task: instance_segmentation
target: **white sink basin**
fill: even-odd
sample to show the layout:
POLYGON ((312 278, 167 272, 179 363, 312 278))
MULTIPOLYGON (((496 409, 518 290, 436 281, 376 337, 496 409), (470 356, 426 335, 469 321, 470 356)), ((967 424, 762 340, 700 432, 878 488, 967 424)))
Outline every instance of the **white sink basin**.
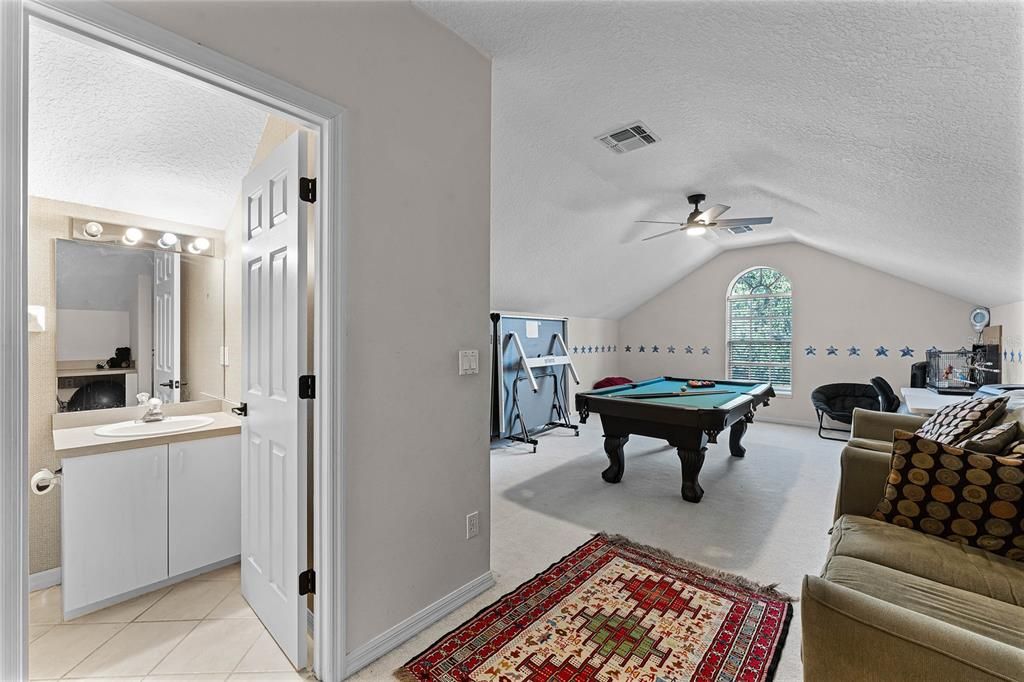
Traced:
POLYGON ((161 421, 150 422, 126 421, 102 426, 95 429, 95 435, 107 437, 139 437, 161 435, 191 430, 207 426, 214 422, 213 417, 194 415, 174 416, 166 417, 161 421))

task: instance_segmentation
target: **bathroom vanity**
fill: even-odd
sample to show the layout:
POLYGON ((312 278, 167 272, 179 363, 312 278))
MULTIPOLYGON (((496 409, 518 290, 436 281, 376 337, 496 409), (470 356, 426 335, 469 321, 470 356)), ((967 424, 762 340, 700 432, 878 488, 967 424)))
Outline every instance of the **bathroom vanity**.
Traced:
MULTIPOLYGON (((123 412, 133 413, 141 408, 91 412, 93 423, 56 428, 77 415, 55 415, 54 442, 63 470, 61 493, 63 612, 67 620, 237 560, 240 552, 240 485, 241 469, 240 424, 238 418, 224 412, 195 413, 205 406, 190 402, 168 407, 168 424, 140 425, 139 429, 116 428, 95 419, 114 418, 128 428, 133 422, 123 412), (176 417, 188 429, 174 427, 176 417)), ((220 408, 220 401, 208 401, 220 408)))

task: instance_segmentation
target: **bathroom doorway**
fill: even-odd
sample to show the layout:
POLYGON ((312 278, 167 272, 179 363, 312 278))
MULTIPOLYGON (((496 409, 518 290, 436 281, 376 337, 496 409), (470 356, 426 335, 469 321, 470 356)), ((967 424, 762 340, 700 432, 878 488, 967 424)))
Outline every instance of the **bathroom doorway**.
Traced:
MULTIPOLYGON (((17 582, 28 588, 28 676, 32 678, 277 673, 328 675, 338 659, 331 645, 341 626, 332 602, 338 544, 317 542, 340 520, 340 504, 322 505, 338 478, 319 452, 332 452, 340 435, 320 418, 335 390, 313 392, 317 376, 331 376, 321 350, 337 323, 322 283, 335 273, 323 227, 332 193, 323 183, 332 154, 320 159, 340 116, 307 115, 295 107, 219 86, 138 53, 136 44, 72 15, 30 4, 25 27, 28 115, 27 204, 28 298, 33 331, 27 336, 29 434, 25 470, 36 479, 26 519, 29 574, 17 582), (213 100, 237 99, 237 103, 200 107, 210 129, 240 107, 252 109, 233 126, 235 159, 191 164, 187 145, 160 146, 159 136, 182 138, 181 113, 172 128, 138 126, 149 103, 165 111, 189 87, 213 100), (151 89, 108 142, 75 134, 73 123, 104 120, 104 107, 78 117, 70 85, 97 82, 106 106, 126 105, 109 86, 134 68, 151 89), (198 188, 171 176, 155 179, 168 196, 132 190, 130 181, 162 167, 203 176, 198 188), (44 144, 46 109, 66 103, 58 145, 44 144), (231 202, 214 185, 230 185, 231 168, 239 169, 231 202), (257 237, 287 233, 292 239, 259 246, 257 237), (57 62, 65 81, 43 76, 57 62), (89 153, 99 145, 110 150, 103 159, 89 153), (174 93, 158 95, 162 77, 174 93), (69 71, 84 68, 93 73, 69 78, 69 71), (149 146, 131 153, 140 135, 149 146), (63 159, 50 147, 63 146, 63 159)), ((222 130, 205 138, 206 146, 228 134, 222 130)))

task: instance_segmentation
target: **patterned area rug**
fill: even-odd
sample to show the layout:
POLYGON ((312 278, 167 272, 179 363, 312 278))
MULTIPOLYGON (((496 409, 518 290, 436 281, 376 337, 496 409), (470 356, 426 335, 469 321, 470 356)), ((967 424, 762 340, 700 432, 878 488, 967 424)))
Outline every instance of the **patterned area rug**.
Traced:
POLYGON ((681 560, 655 549, 634 544, 624 538, 600 534, 455 629, 396 672, 401 680, 423 682, 455 682, 478 681, 505 682, 549 681, 568 682, 600 681, 675 682, 685 680, 732 682, 758 682, 772 679, 792 616, 790 598, 774 589, 681 560))

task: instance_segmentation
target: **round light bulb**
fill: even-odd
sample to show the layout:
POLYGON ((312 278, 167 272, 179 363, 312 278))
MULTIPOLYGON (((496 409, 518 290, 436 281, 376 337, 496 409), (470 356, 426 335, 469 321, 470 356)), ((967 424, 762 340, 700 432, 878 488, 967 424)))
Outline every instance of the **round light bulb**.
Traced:
POLYGON ((122 238, 122 241, 129 246, 137 244, 143 237, 143 233, 139 228, 131 227, 126 230, 122 238))
POLYGON ((198 237, 191 242, 188 246, 188 250, 190 253, 197 254, 204 252, 210 248, 210 243, 208 239, 202 237, 198 237))
POLYGON ((700 236, 706 233, 707 228, 700 226, 694 226, 686 229, 686 234, 689 236, 700 236))
POLYGON ((86 235, 91 238, 98 238, 103 232, 103 226, 97 222, 91 221, 84 224, 83 230, 86 235))
POLYGON ((158 242, 158 246, 165 249, 173 247, 178 241, 177 235, 168 232, 162 235, 158 242))

